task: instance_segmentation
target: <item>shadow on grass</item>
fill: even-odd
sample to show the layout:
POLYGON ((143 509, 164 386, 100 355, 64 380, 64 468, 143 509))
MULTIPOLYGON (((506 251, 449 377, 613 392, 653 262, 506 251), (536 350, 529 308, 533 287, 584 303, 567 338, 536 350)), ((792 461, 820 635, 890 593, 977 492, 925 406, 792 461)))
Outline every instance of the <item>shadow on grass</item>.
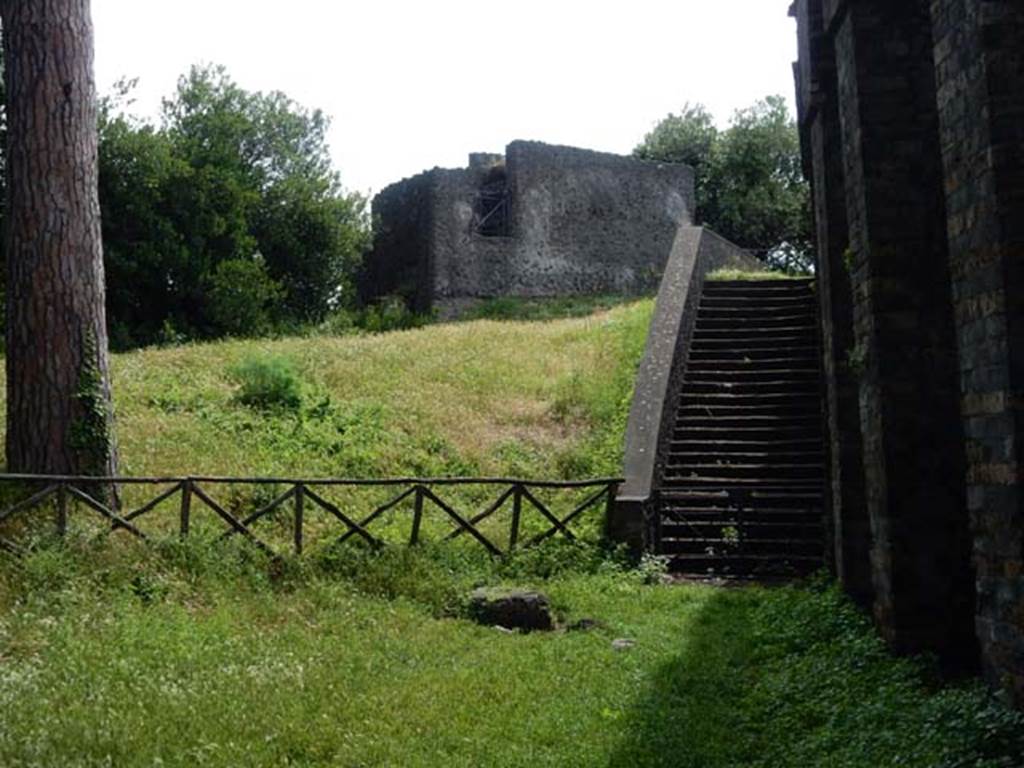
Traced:
POLYGON ((889 654, 866 618, 834 588, 820 583, 807 587, 723 589, 710 596, 680 639, 678 655, 651 675, 646 692, 632 707, 625 738, 608 763, 614 768, 661 766, 678 768, 839 766, 849 768, 895 765, 926 768, 1007 767, 1024 765, 1024 716, 999 703, 978 681, 942 685, 933 664, 921 659, 897 659, 889 654))
POLYGON ((705 768, 740 765, 744 751, 743 738, 737 738, 736 701, 751 684, 754 673, 748 662, 753 652, 750 619, 755 602, 749 595, 737 590, 721 590, 710 597, 688 627, 686 636, 679 638, 680 654, 658 669, 650 679, 646 695, 634 705, 626 739, 618 748, 608 764, 614 768, 634 768, 638 766, 663 766, 705 768))

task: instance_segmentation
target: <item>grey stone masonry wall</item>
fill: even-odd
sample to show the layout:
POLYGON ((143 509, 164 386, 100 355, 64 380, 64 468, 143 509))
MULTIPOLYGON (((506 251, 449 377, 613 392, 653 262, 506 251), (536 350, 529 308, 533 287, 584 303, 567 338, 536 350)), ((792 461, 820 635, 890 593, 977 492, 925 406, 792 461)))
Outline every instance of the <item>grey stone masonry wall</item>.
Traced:
POLYGON ((945 225, 946 215, 928 4, 925 0, 826 1, 798 5, 805 61, 797 71, 812 81, 798 84, 805 115, 803 138, 812 167, 821 260, 825 328, 834 469, 838 563, 862 567, 866 533, 852 506, 843 512, 847 492, 851 506, 859 503, 858 446, 849 411, 854 386, 850 376, 857 376, 863 481, 871 533, 871 568, 875 616, 884 635, 897 651, 933 651, 953 666, 975 658, 973 584, 966 510, 963 429, 960 419, 957 355, 945 225))
POLYGON ((450 299, 504 296, 511 279, 511 263, 514 256, 514 241, 511 237, 485 236, 475 233, 472 228, 475 214, 473 201, 485 175, 480 166, 466 169, 433 171, 437 184, 431 202, 433 213, 432 228, 428 235, 432 257, 432 269, 428 291, 434 308, 450 299))
POLYGON ((637 551, 650 542, 648 526, 655 480, 661 472, 675 421, 675 408, 682 385, 688 345, 696 321, 700 298, 706 275, 717 270, 759 271, 764 266, 745 251, 705 227, 681 227, 677 233, 659 289, 642 359, 638 371, 625 435, 623 484, 606 521, 606 533, 611 540, 625 543, 637 551))
POLYGON ((854 303, 854 329, 859 359, 863 361, 860 398, 868 508, 872 526, 875 612, 884 633, 896 649, 934 652, 954 664, 973 654, 973 579, 970 574, 964 479, 963 432, 959 417, 959 393, 945 223, 945 210, 929 14, 926 0, 863 0, 847 4, 834 25, 854 303))
MULTIPOLYGON (((822 280, 833 307, 822 318, 833 348, 843 329, 836 297, 844 292, 833 254, 842 244, 837 229, 848 231, 856 360, 863 363, 859 391, 864 468, 873 536, 872 569, 876 616, 885 635, 901 650, 933 649, 962 660, 976 654, 988 678, 1024 705, 1024 376, 1024 8, 1018 0, 796 0, 802 59, 795 68, 805 157, 814 188, 822 280), (832 100, 838 105, 838 139, 829 113, 832 100), (837 184, 845 188, 845 201, 832 198, 837 184), (965 637, 970 612, 975 638, 965 637)), ((833 479, 847 489, 852 454, 838 453, 833 479)), ((837 552, 849 549, 847 532, 837 525, 837 552)), ((836 349, 832 387, 841 390, 836 349)), ((836 401, 830 393, 830 422, 836 429, 836 401)))
POLYGON ((818 247, 816 269, 819 287, 829 446, 830 503, 829 516, 834 568, 844 588, 862 606, 871 606, 874 596, 870 562, 871 532, 865 497, 859 406, 859 382, 849 361, 855 347, 851 282, 846 260, 849 244, 838 98, 838 82, 832 41, 825 29, 821 0, 800 0, 795 7, 800 35, 800 65, 797 69, 800 125, 805 159, 805 174, 811 181, 818 247))
POLYGON ((968 509, 972 520, 978 599, 977 627, 987 675, 1024 703, 1024 497, 1020 483, 1024 444, 1024 174, 1024 5, 1017 1, 933 0, 931 8, 943 154, 954 301, 958 330, 962 408, 967 444, 968 509))
POLYGON ((393 283, 406 287, 402 294, 415 300, 417 308, 445 310, 478 299, 503 296, 539 297, 602 293, 633 294, 652 292, 657 288, 679 227, 692 225, 694 210, 693 171, 686 165, 653 163, 622 156, 518 140, 509 145, 504 156, 484 153, 471 154, 469 167, 455 170, 436 169, 386 188, 374 201, 375 245, 366 270, 367 274, 387 274, 390 280, 365 280, 364 298, 372 298, 393 283), (500 189, 503 181, 507 205, 507 225, 490 232, 481 227, 481 189, 500 189))
POLYGON ((388 187, 375 197, 372 203, 372 216, 374 223, 374 252, 365 262, 358 280, 360 296, 365 300, 391 295, 403 296, 416 310, 424 311, 429 307, 431 299, 431 266, 430 235, 432 224, 435 175, 428 172, 388 187))
POLYGON ((509 145, 506 154, 512 200, 514 256, 511 261, 509 290, 516 295, 554 296, 569 293, 641 293, 656 290, 679 227, 694 223, 693 172, 687 165, 653 163, 616 155, 518 140, 509 145))

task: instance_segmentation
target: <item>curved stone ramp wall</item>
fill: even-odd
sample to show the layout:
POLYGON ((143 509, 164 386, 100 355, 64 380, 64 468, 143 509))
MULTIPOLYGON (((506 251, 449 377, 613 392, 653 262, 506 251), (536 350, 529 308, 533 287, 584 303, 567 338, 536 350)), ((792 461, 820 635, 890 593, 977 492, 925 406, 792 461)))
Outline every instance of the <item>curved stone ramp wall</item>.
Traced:
POLYGON ((638 372, 625 438, 624 471, 625 481, 608 516, 606 533, 610 539, 626 543, 633 549, 640 551, 649 542, 652 517, 651 498, 657 472, 659 438, 665 429, 671 429, 674 417, 672 405, 681 386, 688 342, 692 334, 706 274, 719 269, 738 269, 751 272, 763 270, 765 266, 746 251, 705 227, 681 227, 677 233, 659 289, 644 354, 638 372))

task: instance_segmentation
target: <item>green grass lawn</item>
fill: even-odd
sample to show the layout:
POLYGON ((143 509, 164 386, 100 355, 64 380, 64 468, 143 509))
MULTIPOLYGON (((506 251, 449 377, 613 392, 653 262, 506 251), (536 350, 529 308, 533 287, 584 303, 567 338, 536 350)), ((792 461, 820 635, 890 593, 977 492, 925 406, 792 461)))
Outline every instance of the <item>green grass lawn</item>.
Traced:
POLYGON ((504 564, 489 564, 469 551, 428 549, 296 565, 269 577, 266 564, 242 551, 166 548, 147 556, 81 546, 62 553, 43 549, 20 569, 0 567, 0 707, 0 765, 16 766, 693 766, 1020 766, 1024 720, 988 699, 977 684, 936 690, 926 666, 890 658, 864 619, 828 587, 734 589, 645 583, 644 575, 575 548, 550 548, 504 564), (478 583, 525 583, 545 589, 565 623, 588 617, 600 622, 595 629, 519 635, 476 625, 460 617, 459 596, 478 583), (636 641, 627 651, 611 647, 619 637, 636 641))
MULTIPOLYGON (((0 766, 622 766, 800 766, 1024 766, 1024 720, 988 696, 978 684, 942 685, 927 662, 889 657, 866 620, 825 583, 774 589, 661 584, 654 562, 635 567, 595 544, 552 543, 497 562, 469 542, 380 551, 315 546, 303 560, 270 561, 245 542, 178 541, 157 531, 153 544, 132 543, 121 534, 103 543, 79 533, 62 544, 44 541, 23 561, 0 558, 0 766), (521 635, 478 626, 464 619, 466 594, 480 585, 528 585, 548 592, 563 624, 594 618, 593 629, 521 635), (636 641, 627 651, 611 647, 621 637, 636 641)), ((599 307, 595 313, 540 320, 479 320, 379 335, 236 342, 145 350, 114 357, 118 436, 125 473, 329 476, 484 474, 566 478, 619 472, 622 428, 652 306, 650 300, 599 307), (255 408, 240 401, 237 367, 245 361, 285 360, 298 382, 299 402, 280 408, 255 408)), ((241 496, 230 501, 240 510, 260 500, 241 496)), ((592 519, 585 538, 596 539, 600 520, 592 519)), ((460 503, 481 503, 467 491, 460 503)))

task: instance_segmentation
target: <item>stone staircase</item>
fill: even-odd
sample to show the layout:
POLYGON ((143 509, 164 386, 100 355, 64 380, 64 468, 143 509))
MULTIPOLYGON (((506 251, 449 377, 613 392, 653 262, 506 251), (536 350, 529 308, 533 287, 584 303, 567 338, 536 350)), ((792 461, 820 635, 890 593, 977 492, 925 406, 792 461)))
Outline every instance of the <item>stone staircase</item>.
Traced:
POLYGON ((670 557, 673 570, 685 574, 756 578, 787 577, 808 573, 824 565, 823 497, 825 482, 821 364, 816 297, 812 280, 780 280, 776 281, 709 281, 704 284, 676 408, 675 422, 656 485, 656 552, 670 557))

